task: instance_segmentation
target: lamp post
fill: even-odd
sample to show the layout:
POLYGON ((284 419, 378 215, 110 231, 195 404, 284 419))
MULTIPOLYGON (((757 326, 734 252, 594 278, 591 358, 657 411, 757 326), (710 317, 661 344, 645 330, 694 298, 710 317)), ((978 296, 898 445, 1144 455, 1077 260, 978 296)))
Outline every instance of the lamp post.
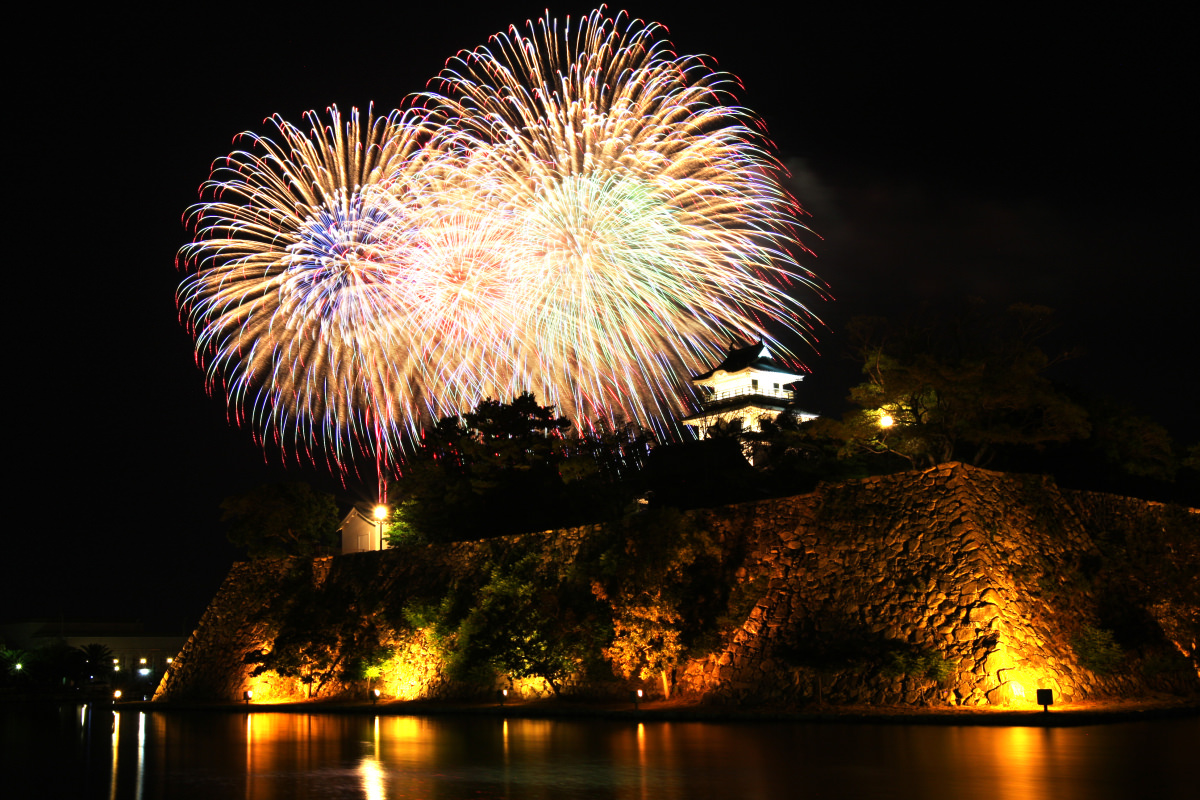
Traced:
POLYGON ((383 550, 383 523, 388 515, 388 506, 380 504, 375 506, 373 513, 377 525, 378 545, 378 550, 383 550))

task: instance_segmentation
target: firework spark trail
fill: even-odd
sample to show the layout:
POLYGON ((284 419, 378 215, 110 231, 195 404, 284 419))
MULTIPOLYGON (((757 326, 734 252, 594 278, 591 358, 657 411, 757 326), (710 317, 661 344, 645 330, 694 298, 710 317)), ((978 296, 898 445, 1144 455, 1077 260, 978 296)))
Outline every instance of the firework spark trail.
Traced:
POLYGON ((254 152, 237 151, 218 163, 202 191, 208 198, 189 213, 197 238, 181 252, 191 273, 180 287, 179 301, 212 386, 224 390, 235 413, 284 446, 314 458, 321 449, 334 468, 351 469, 356 447, 395 464, 405 441, 429 418, 461 412, 488 397, 509 397, 531 389, 581 423, 620 415, 664 432, 683 409, 688 371, 699 371, 729 337, 771 340, 768 323, 803 336, 812 318, 791 292, 812 282, 798 261, 801 210, 780 183, 785 174, 754 115, 732 104, 735 81, 697 57, 676 57, 660 26, 596 11, 572 29, 549 18, 493 37, 489 46, 459 53, 410 110, 362 122, 355 110, 345 122, 333 107, 328 125, 310 114, 308 131, 273 117, 277 140, 248 133, 254 152))
POLYGON ((179 287, 179 306, 196 340, 197 358, 206 366, 210 387, 224 390, 240 422, 247 413, 259 429, 285 447, 314 456, 313 447, 326 449, 333 462, 347 463, 356 444, 377 439, 373 427, 381 424, 396 441, 399 421, 387 411, 420 403, 420 384, 412 382, 392 355, 410 346, 402 330, 391 324, 396 267, 382 247, 381 226, 396 227, 393 193, 380 189, 384 176, 395 186, 401 175, 416 173, 424 159, 418 140, 423 127, 413 114, 361 119, 356 109, 345 121, 334 106, 327 125, 311 113, 307 131, 275 116, 276 139, 248 133, 252 151, 237 151, 215 163, 212 175, 201 191, 211 197, 188 214, 198 236, 180 255, 194 271, 179 287), (376 408, 374 420, 368 420, 368 408, 376 408))
POLYGON ((546 16, 523 34, 515 27, 493 37, 489 45, 454 57, 425 101, 449 137, 474 154, 475 181, 503 186, 504 212, 519 220, 517 250, 534 258, 519 267, 532 292, 521 325, 537 365, 533 387, 575 419, 621 415, 657 428, 680 411, 687 371, 702 369, 717 340, 770 338, 763 322, 774 321, 793 331, 807 329, 808 312, 787 291, 812 282, 797 260, 800 208, 782 186, 783 171, 749 111, 727 104, 735 84, 730 76, 711 71, 702 58, 674 56, 658 25, 607 17, 597 10, 573 30, 546 16))

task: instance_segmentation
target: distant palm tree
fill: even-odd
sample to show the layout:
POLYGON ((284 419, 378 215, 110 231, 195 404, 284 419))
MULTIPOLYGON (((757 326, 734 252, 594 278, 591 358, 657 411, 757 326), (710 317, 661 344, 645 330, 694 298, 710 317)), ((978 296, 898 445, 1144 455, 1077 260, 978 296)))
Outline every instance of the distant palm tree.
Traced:
POLYGON ((104 673, 112 662, 112 650, 106 646, 98 643, 92 643, 78 648, 85 656, 90 675, 94 677, 104 673))

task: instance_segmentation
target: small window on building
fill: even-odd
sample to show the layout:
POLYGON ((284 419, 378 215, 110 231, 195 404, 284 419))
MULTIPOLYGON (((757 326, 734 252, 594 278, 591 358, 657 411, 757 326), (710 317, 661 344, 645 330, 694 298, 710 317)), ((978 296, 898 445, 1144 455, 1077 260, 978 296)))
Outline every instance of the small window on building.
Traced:
POLYGON ((757 389, 760 382, 756 379, 752 379, 752 388, 757 389))
POLYGON ((779 383, 774 383, 773 386, 774 390, 778 391, 781 388, 779 383))

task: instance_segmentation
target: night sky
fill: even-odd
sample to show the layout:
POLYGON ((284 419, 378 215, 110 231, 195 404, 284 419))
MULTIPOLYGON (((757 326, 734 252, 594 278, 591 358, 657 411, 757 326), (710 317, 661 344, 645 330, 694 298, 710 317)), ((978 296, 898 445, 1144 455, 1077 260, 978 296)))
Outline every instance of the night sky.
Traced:
MULTIPOLYGON (((227 425, 223 398, 208 396, 174 305, 176 251, 190 239, 180 220, 214 159, 230 151, 233 136, 277 112, 298 123, 302 111, 329 105, 392 108, 434 76, 449 56, 516 22, 541 15, 545 4, 428 3, 417 11, 328 4, 319 16, 287 11, 210 10, 201 2, 156 19, 93 11, 76 18, 28 20, 11 32, 25 43, 27 57, 10 71, 9 142, 16 175, 8 183, 9 298, 18 322, 9 327, 9 455, 18 477, 10 508, 26 521, 10 525, 0 617, 141 619, 156 627, 191 629, 235 556, 218 521, 221 498, 282 477, 339 487, 319 470, 267 464, 248 433, 227 425)), ((762 116, 794 177, 791 188, 810 214, 809 265, 828 286, 832 302, 809 296, 811 309, 825 322, 817 349, 796 345, 814 373, 804 384, 804 405, 815 411, 838 412, 856 369, 845 357, 844 324, 858 314, 902 314, 924 301, 975 295, 998 304, 1023 300, 1057 308, 1064 338, 1088 351, 1063 374, 1076 386, 1138 405, 1184 442, 1197 441, 1195 262, 1189 237, 1197 218, 1194 50, 1183 19, 1127 9, 1081 14, 990 5, 943 16, 894 5, 854 12, 819 2, 767 13, 754 3, 630 3, 632 15, 665 23, 679 53, 707 53, 745 83, 741 101, 762 116)), ((555 4, 554 14, 586 14, 591 6, 555 4)), ((341 499, 367 498, 368 487, 349 485, 341 499)))

